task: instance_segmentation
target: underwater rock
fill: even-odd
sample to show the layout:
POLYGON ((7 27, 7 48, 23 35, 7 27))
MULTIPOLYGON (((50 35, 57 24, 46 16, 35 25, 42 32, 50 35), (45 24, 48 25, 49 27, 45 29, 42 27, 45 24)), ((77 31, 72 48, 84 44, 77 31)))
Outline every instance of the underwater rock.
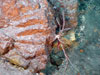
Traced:
MULTIPOLYGON (((0 54, 5 54, 1 56, 3 56, 9 60, 9 63, 11 63, 15 65, 24 67, 24 68, 28 66, 29 68, 32 64, 33 68, 30 68, 37 71, 35 72, 39 72, 40 70, 45 68, 46 63, 48 54, 47 53, 47 49, 49 53, 51 45, 49 45, 53 38, 55 31, 55 25, 52 24, 53 19, 53 15, 49 6, 48 8, 48 4, 47 0, 0 0, 0 33, 1 34, 5 37, 2 38, 0 34, 0 38, 0 46, 0 54), (46 43, 48 46, 48 48, 47 48, 46 47, 46 43), (15 41, 13 41, 9 39, 13 39, 15 41), (4 38, 8 38, 8 40, 6 39, 4 38), (47 43, 47 39, 49 39, 48 41, 47 43), (31 64, 31 65, 29 64, 30 62, 31 64), (4 36, 5 35, 7 36, 4 36), (6 47, 3 47, 4 46, 6 47), (37 67, 34 67, 35 66, 37 67)), ((3 75, 2 73, 1 75, 3 75)))
POLYGON ((0 32, 0 53, 1 55, 7 53, 11 48, 12 50, 14 43, 13 45, 14 40, 8 36, 6 35, 2 32, 0 32))
POLYGON ((26 70, 20 67, 21 68, 15 67, 17 66, 12 66, 10 63, 6 62, 5 61, 0 59, 0 75, 34 75, 36 74, 32 74, 27 68, 26 70))
MULTIPOLYGON (((57 14, 63 15, 62 14, 63 11, 65 13, 65 17, 66 21, 65 19, 66 23, 66 27, 70 27, 75 28, 77 26, 78 22, 78 13, 77 15, 78 11, 78 0, 49 0, 50 4, 52 5, 56 12, 55 16, 56 14, 58 18, 58 15, 57 14)), ((60 16, 59 18, 61 18, 60 16)))

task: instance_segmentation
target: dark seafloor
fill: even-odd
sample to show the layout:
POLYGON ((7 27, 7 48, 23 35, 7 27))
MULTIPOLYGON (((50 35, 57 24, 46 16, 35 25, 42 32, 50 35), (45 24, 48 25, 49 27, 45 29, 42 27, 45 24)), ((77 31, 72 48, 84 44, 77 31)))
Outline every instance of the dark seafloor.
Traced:
POLYGON ((64 62, 58 66, 50 63, 49 61, 45 70, 42 71, 47 75, 100 75, 100 0, 79 0, 79 4, 78 13, 79 13, 78 20, 78 25, 76 29, 75 30, 76 41, 78 42, 78 46, 77 46, 73 48, 70 49, 73 49, 66 54, 68 54, 71 61, 74 67, 74 69, 70 63, 69 64, 66 70, 66 60, 65 62, 63 52, 53 53, 51 55, 52 59, 56 62, 62 62, 64 59, 64 62), (82 52, 79 51, 83 50, 82 51, 82 52))

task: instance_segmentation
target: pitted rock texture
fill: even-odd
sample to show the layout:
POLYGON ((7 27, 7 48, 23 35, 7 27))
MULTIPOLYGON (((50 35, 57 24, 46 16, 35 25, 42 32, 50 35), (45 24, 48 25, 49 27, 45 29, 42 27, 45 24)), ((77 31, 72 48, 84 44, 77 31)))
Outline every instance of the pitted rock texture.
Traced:
POLYGON ((51 11, 50 7, 48 7, 48 3, 47 0, 0 0, 0 35, 0 54, 4 57, 11 63, 24 68, 28 68, 34 70, 31 72, 37 72, 41 70, 42 69, 44 69, 47 61, 47 52, 51 52, 50 51, 51 46, 50 45, 53 39, 54 39, 55 31, 55 27, 56 26, 52 25, 53 17, 53 15, 51 11), (46 48, 47 47, 49 48, 46 48))
MULTIPOLYGON (((55 10, 56 10, 56 14, 58 14, 62 15, 62 12, 64 12, 66 24, 66 28, 69 27, 75 28, 77 26, 78 22, 78 16, 77 11, 78 13, 77 9, 78 11, 78 0, 49 0, 49 2, 53 5, 55 10)), ((59 18, 61 18, 60 16, 59 18)))
POLYGON ((6 53, 11 49, 13 48, 14 44, 13 45, 14 40, 8 36, 6 35, 4 35, 4 34, 1 30, 0 35, 0 53, 1 55, 6 53))
POLYGON ((31 73, 30 70, 26 69, 25 71, 23 68, 16 68, 16 66, 12 66, 10 63, 6 62, 5 63, 5 59, 0 59, 0 75, 37 75, 35 73, 31 73))

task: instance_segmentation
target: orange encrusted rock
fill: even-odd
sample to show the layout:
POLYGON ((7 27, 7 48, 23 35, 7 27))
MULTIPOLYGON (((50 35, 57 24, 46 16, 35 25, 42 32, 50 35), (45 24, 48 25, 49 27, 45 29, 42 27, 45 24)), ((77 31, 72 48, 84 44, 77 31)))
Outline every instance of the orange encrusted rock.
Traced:
POLYGON ((14 47, 14 42, 13 44, 14 40, 13 39, 6 35, 1 31, 0 34, 0 55, 7 53, 8 51, 14 47))
POLYGON ((53 15, 51 11, 50 7, 48 7, 48 3, 47 0, 0 0, 0 3, 3 5, 0 5, 0 54, 2 54, 2 56, 6 57, 9 62, 10 63, 24 68, 32 66, 30 70, 33 69, 34 72, 38 72, 42 69, 44 69, 47 61, 47 55, 48 57, 47 51, 50 52, 51 42, 54 38, 55 31, 55 27, 56 26, 52 25, 53 17, 53 15), (46 45, 48 45, 48 48, 46 48, 46 45), (47 41, 48 38, 48 43, 47 41), (15 55, 14 53, 15 51, 15 55))

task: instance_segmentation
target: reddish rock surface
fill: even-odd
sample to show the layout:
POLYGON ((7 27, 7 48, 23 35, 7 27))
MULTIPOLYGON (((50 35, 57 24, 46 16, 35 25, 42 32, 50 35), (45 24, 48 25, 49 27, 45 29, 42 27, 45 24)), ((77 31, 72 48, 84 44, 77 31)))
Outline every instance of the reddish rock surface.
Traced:
POLYGON ((78 11, 77 12, 78 8, 78 0, 57 0, 60 4, 62 9, 63 7, 65 12, 66 11, 65 13, 67 14, 65 14, 68 18, 67 24, 71 27, 76 27, 78 23, 77 19, 78 15, 77 13, 78 11))
POLYGON ((55 30, 54 32, 55 28, 54 25, 52 25, 53 16, 51 10, 49 6, 48 8, 48 4, 47 0, 0 0, 0 54, 6 58, 9 62, 10 63, 14 64, 21 67, 29 69, 33 72, 39 72, 40 70, 45 68, 47 60, 47 55, 46 50, 48 49, 48 53, 50 50, 50 45, 53 38, 50 38, 54 36, 55 30), (48 48, 45 47, 47 47, 48 44, 48 48))
POLYGON ((78 5, 79 5, 79 3, 78 0, 49 0, 50 3, 51 3, 51 5, 53 5, 55 10, 56 10, 56 12, 55 15, 57 15, 59 21, 62 21, 61 24, 62 25, 62 22, 64 22, 64 21, 62 21, 61 16, 62 16, 62 12, 64 12, 65 18, 66 20, 65 20, 66 23, 65 23, 66 25, 65 28, 71 27, 70 28, 74 28, 77 27, 77 24, 78 24, 78 15, 80 15, 78 14, 78 5), (60 20, 59 19, 60 19, 60 20))

